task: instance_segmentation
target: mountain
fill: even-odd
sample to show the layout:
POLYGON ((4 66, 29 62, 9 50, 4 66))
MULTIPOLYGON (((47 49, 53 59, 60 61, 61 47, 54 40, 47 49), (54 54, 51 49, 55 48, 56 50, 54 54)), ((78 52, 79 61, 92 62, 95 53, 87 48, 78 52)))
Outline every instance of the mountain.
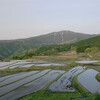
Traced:
POLYGON ((95 36, 93 35, 92 35, 80 33, 69 31, 61 31, 59 32, 55 32, 44 35, 42 35, 34 37, 24 39, 8 40, 4 40, 0 41, 0 59, 2 59, 6 57, 11 56, 11 55, 19 53, 25 50, 27 50, 42 47, 40 46, 51 45, 68 44, 72 43, 89 38, 95 36))
POLYGON ((95 36, 97 37, 93 37, 88 39, 82 40, 78 42, 70 44, 56 45, 51 45, 45 46, 35 49, 31 50, 33 49, 25 51, 21 53, 20 53, 17 55, 12 56, 13 59, 24 59, 31 58, 33 56, 39 56, 46 55, 44 56, 49 55, 56 55, 60 52, 68 51, 72 49, 72 46, 74 50, 74 47, 77 51, 78 52, 84 52, 87 48, 91 48, 95 49, 92 47, 95 47, 99 49, 100 52, 100 36, 95 36))

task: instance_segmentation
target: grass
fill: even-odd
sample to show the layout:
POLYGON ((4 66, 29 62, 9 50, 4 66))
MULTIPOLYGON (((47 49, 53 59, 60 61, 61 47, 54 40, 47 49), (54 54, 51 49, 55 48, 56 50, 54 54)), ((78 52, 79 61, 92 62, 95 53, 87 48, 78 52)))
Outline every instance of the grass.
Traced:
POLYGON ((100 74, 99 72, 96 76, 96 78, 100 83, 100 74))
POLYGON ((95 100, 100 100, 100 94, 98 93, 97 93, 93 96, 95 96, 95 100))
POLYGON ((66 66, 73 67, 80 66, 80 64, 78 63, 73 62, 69 64, 66 66))
POLYGON ((84 64, 79 64, 82 66, 86 66, 86 69, 93 69, 99 71, 100 71, 100 62, 96 62, 96 63, 84 64))
POLYGON ((28 95, 17 100, 96 100, 95 97, 96 96, 90 96, 86 98, 85 97, 81 97, 82 94, 78 93, 74 93, 62 92, 55 92, 51 91, 41 90, 41 91, 28 95))
POLYGON ((100 71, 100 66, 95 66, 89 65, 85 68, 88 69, 93 69, 99 71, 100 71))
POLYGON ((93 66, 100 66, 100 62, 95 62, 97 63, 92 63, 84 64, 82 65, 93 66))

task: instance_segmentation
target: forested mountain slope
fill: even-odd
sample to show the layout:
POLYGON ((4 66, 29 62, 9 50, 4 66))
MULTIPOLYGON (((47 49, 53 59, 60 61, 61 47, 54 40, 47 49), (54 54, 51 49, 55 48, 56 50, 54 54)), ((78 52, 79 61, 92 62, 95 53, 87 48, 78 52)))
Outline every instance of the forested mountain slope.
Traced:
POLYGON ((2 59, 6 57, 11 56, 11 55, 19 53, 25 50, 27 50, 42 47, 40 46, 51 45, 55 45, 64 44, 68 44, 72 43, 85 39, 95 36, 93 35, 86 34, 80 33, 78 33, 70 31, 61 31, 59 32, 55 32, 44 35, 39 36, 35 37, 33 37, 25 39, 10 40, 6 40, 0 41, 0 59, 2 59))

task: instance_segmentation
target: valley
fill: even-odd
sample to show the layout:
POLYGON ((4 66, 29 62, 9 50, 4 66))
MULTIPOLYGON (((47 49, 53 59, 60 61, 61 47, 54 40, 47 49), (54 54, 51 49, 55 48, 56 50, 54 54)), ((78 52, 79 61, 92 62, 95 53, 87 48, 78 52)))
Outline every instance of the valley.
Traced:
MULTIPOLYGON (((73 100, 71 99, 82 100, 98 100, 95 98, 99 98, 100 94, 100 84, 99 80, 100 66, 100 46, 99 44, 100 40, 100 36, 98 35, 88 39, 78 41, 74 43, 66 44, 62 44, 61 42, 55 43, 54 42, 52 46, 47 44, 43 46, 34 49, 32 46, 32 48, 28 48, 19 53, 10 55, 1 60, 0 65, 0 100, 28 100, 26 99, 33 100, 42 100, 47 98, 49 100, 54 100, 54 98, 58 100, 66 100, 66 97, 68 97, 67 100, 73 100)), ((61 31, 60 33, 56 33, 55 37, 56 35, 61 36, 61 31)), ((64 41, 64 37, 62 36, 59 38, 64 41)), ((48 37, 53 35, 54 34, 50 34, 46 36, 48 37)), ((24 40, 20 40, 22 44, 22 42, 24 40)), ((9 43, 9 40, 5 42, 9 43)), ((63 33, 64 31, 66 35, 66 33, 64 30, 63 33)), ((69 34, 73 34, 73 31, 72 33, 69 34)), ((80 33, 75 33, 78 34, 80 33)), ((25 42, 24 45, 26 44, 25 42)))
POLYGON ((64 100, 66 94, 66 96, 68 95, 69 100, 72 98, 76 99, 77 100, 95 100, 96 96, 93 94, 99 90, 99 87, 98 83, 99 83, 95 77, 99 72, 97 71, 100 71, 100 67, 98 69, 98 66, 100 66, 100 59, 96 60, 84 59, 84 57, 78 58, 80 57, 76 58, 58 57, 52 57, 54 56, 48 57, 40 57, 38 56, 33 59, 27 60, 12 60, 9 62, 0 62, 0 73, 2 73, 1 77, 0 78, 0 100, 14 100, 16 99, 23 100, 31 98, 33 99, 37 98, 34 96, 38 95, 37 100, 41 97, 42 100, 45 97, 43 96, 47 96, 48 99, 52 97, 48 95, 54 95, 55 98, 57 98, 57 94, 62 95, 58 100, 59 100, 62 98, 64 100), (93 93, 92 90, 88 89, 86 84, 90 84, 91 82, 92 80, 92 84, 90 85, 93 90, 94 91, 94 88, 97 89, 93 93), (88 73, 89 70, 94 70, 96 73, 94 77, 90 76, 94 73, 91 71, 86 75, 83 73, 88 73), (90 77, 95 78, 90 81, 86 78, 91 78, 90 77), (79 89, 75 86, 77 86, 78 83, 80 85, 79 89), (85 75, 84 78, 83 77, 81 81, 81 76, 82 78, 84 74, 85 75), (96 86, 97 84, 98 88, 96 88, 94 87, 96 86), (96 81, 97 81, 97 83, 93 83, 96 81), (74 78, 77 77, 76 79, 74 78), (96 68, 97 66, 97 70, 96 68), (84 93, 84 97, 83 95, 84 93))

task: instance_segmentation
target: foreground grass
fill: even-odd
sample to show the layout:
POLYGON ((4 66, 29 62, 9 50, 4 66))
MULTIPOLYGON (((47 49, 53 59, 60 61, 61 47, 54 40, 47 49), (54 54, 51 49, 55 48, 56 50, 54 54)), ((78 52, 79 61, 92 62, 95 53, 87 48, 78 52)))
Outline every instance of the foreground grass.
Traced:
POLYGON ((96 76, 96 78, 100 83, 100 74, 99 72, 96 76))
POLYGON ((79 93, 74 93, 62 92, 58 92, 48 91, 42 90, 33 94, 31 94, 27 96, 23 97, 17 100, 95 100, 95 97, 93 96, 85 98, 86 97, 81 97, 81 94, 79 93))
POLYGON ((100 66, 98 66, 88 65, 87 64, 86 69, 92 69, 96 70, 100 72, 100 66))

